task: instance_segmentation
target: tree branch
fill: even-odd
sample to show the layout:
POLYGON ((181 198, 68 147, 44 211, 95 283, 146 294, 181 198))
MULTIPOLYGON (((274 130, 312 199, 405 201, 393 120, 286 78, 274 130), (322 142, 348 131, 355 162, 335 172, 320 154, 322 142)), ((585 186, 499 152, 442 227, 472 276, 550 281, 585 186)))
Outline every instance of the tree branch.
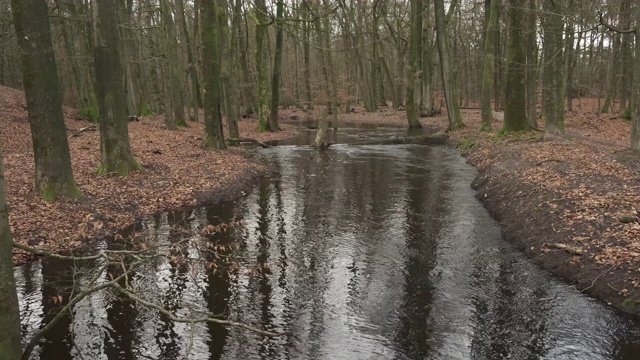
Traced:
POLYGON ((613 27, 606 23, 603 18, 603 14, 601 13, 599 14, 600 24, 604 26, 609 30, 622 34, 635 34, 637 31, 637 29, 631 29, 621 30, 613 27))

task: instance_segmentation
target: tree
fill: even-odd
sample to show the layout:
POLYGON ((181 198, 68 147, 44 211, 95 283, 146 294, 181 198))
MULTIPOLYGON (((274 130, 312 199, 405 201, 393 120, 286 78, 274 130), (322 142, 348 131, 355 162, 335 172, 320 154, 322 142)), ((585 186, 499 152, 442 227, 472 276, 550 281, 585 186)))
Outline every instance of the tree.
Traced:
POLYGON ((121 59, 120 54, 120 37, 118 27, 117 9, 110 0, 95 0, 95 32, 94 61, 96 73, 96 91, 98 100, 100 116, 101 163, 98 174, 117 174, 126 177, 130 172, 142 170, 142 166, 136 161, 131 150, 126 113, 126 102, 121 59))
POLYGON ((542 116, 545 122, 545 137, 554 136, 564 134, 564 116, 565 110, 564 106, 563 35, 563 22, 564 4, 563 0, 543 0, 543 14, 542 19, 543 41, 543 61, 545 65, 543 72, 543 85, 542 116))
POLYGON ((12 252, 12 237, 8 217, 8 209, 6 201, 4 178, 4 171, 1 147, 0 145, 0 315, 0 360, 11 360, 20 359, 22 354, 20 314, 13 271, 12 252))
MULTIPOLYGON (((640 151, 640 81, 633 81, 632 121, 631 142, 631 149, 635 151, 640 151)), ((635 27, 634 31, 635 35, 635 57, 633 65, 633 75, 635 79, 640 79, 640 7, 636 3, 635 12, 635 27)))
POLYGON ((416 84, 421 85, 418 69, 418 60, 422 51, 421 41, 422 23, 422 0, 411 0, 410 40, 409 61, 409 65, 407 75, 407 88, 406 111, 409 128, 421 128, 422 126, 419 120, 419 101, 416 103, 416 84))
POLYGON ((62 195, 75 198, 83 196, 74 180, 65 125, 62 110, 62 97, 53 50, 47 4, 45 0, 12 0, 12 9, 17 38, 21 51, 23 80, 31 129, 36 173, 35 185, 38 192, 45 200, 52 201, 62 195))
MULTIPOLYGON (((455 83, 451 68, 448 40, 447 27, 443 0, 434 0, 435 15, 436 23, 436 35, 440 60, 441 72, 447 109, 447 113, 449 121, 449 130, 456 130, 464 126, 456 95, 455 83)), ((452 1, 450 10, 451 14, 456 5, 456 1, 452 1)))
POLYGON ((173 14, 170 6, 168 0, 160 0, 161 11, 164 26, 165 48, 167 56, 167 64, 169 75, 168 97, 169 103, 166 108, 165 121, 166 127, 170 130, 174 130, 178 126, 186 126, 182 93, 182 84, 179 72, 179 62, 177 44, 177 35, 173 18, 173 14))
POLYGON ((490 5, 484 7, 489 10, 489 12, 485 36, 483 69, 482 80, 481 110, 482 126, 482 131, 488 131, 492 129, 493 116, 491 106, 491 100, 494 72, 494 55, 495 37, 493 36, 498 20, 499 0, 486 0, 490 5))
POLYGON ((202 23, 201 27, 203 46, 203 69, 202 69, 204 85, 205 134, 202 143, 202 148, 221 150, 226 148, 223 131, 221 111, 222 89, 220 82, 221 74, 221 56, 223 50, 221 44, 221 32, 222 24, 227 22, 226 16, 221 3, 226 2, 223 0, 202 0, 201 4, 202 8, 202 23))
POLYGON ((509 0, 509 6, 510 22, 508 38, 507 53, 506 74, 505 85, 508 90, 505 97, 504 122, 502 132, 523 131, 529 130, 529 125, 527 120, 525 96, 526 92, 525 85, 525 77, 526 73, 525 68, 526 60, 524 48, 525 42, 525 34, 522 27, 524 23, 524 14, 526 6, 526 0, 509 0))
POLYGON ((265 0, 255 0, 254 9, 256 21, 255 39, 256 43, 256 56, 257 78, 258 105, 259 131, 275 131, 278 129, 272 129, 269 119, 270 113, 269 104, 270 98, 267 73, 268 69, 267 52, 265 48, 265 44, 268 24, 267 10, 265 0))
POLYGON ((276 37, 274 61, 272 80, 270 113, 269 126, 272 131, 276 131, 280 130, 278 122, 278 112, 281 76, 283 41, 283 30, 284 2, 282 1, 277 1, 276 10, 276 37))

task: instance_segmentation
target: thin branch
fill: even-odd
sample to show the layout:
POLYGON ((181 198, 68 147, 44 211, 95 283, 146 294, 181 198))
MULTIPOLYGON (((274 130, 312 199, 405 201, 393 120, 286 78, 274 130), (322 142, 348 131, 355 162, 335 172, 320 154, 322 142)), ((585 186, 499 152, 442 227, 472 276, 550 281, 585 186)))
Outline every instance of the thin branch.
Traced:
POLYGON ((636 34, 637 30, 638 29, 631 29, 621 30, 611 26, 604 21, 602 12, 599 14, 600 24, 601 24, 607 28, 608 30, 616 32, 622 34, 636 34))
POLYGON ((230 326, 239 327, 265 336, 274 337, 283 336, 287 333, 276 333, 259 329, 250 325, 229 320, 224 320, 211 317, 208 315, 198 318, 187 318, 179 317, 159 305, 147 301, 141 298, 130 291, 125 289, 117 283, 111 285, 119 290, 123 294, 132 300, 148 308, 153 309, 166 316, 170 320, 175 322, 186 323, 208 322, 226 326, 230 326))

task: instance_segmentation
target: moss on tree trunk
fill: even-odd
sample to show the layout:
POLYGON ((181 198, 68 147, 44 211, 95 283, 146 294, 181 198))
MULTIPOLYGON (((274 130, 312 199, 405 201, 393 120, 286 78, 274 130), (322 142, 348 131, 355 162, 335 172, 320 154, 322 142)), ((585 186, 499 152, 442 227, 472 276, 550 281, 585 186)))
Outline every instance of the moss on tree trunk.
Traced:
POLYGON ((128 129, 128 121, 126 117, 126 103, 122 65, 120 54, 120 40, 116 7, 108 0, 97 0, 95 4, 95 33, 96 43, 94 49, 94 59, 96 71, 96 91, 98 98, 100 117, 101 164, 98 170, 98 174, 114 174, 125 176, 134 171, 141 171, 142 167, 135 159, 131 150, 128 129))
POLYGON ((506 68, 505 85, 508 90, 505 95, 504 125, 501 132, 525 131, 530 129, 527 119, 526 112, 526 89, 525 85, 526 65, 526 58, 524 49, 525 41, 525 34, 522 27, 524 23, 524 10, 526 7, 526 0, 509 0, 510 10, 510 23, 507 44, 507 61, 506 68))
POLYGON ((75 198, 83 196, 74 180, 65 125, 62 110, 62 97, 53 50, 47 4, 45 0, 12 0, 12 8, 18 43, 22 54, 22 72, 32 137, 36 172, 35 181, 37 190, 45 200, 52 201, 62 195, 75 198))

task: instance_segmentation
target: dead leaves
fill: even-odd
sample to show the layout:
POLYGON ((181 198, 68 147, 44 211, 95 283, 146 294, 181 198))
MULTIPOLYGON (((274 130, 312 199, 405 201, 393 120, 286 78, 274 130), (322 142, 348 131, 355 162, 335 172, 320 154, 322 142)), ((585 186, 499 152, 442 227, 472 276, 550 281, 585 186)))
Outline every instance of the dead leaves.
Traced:
MULTIPOLYGON (((0 86, 0 125, 4 155, 7 196, 10 209, 10 223, 15 240, 22 243, 61 250, 78 246, 90 238, 108 235, 131 224, 136 218, 166 210, 196 205, 195 193, 227 188, 246 173, 263 172, 266 168, 247 159, 244 150, 233 150, 222 152, 213 152, 201 149, 199 145, 204 129, 201 123, 189 123, 190 127, 172 131, 164 130, 162 116, 143 118, 138 122, 129 122, 129 131, 134 154, 146 170, 142 173, 134 173, 127 177, 107 176, 98 176, 95 172, 100 163, 100 148, 99 131, 84 131, 69 139, 73 169, 76 181, 84 194, 84 198, 76 200, 64 199, 54 203, 43 202, 33 190, 34 164, 31 137, 23 92, 0 86)), ((277 133, 257 133, 257 122, 246 120, 239 123, 241 135, 264 141, 292 136, 294 131, 290 125, 282 124, 284 131, 277 133)), ((84 121, 75 120, 74 109, 64 108, 66 127, 76 132, 92 125, 84 121)), ((28 257, 14 256, 15 263, 24 262, 28 257)))

